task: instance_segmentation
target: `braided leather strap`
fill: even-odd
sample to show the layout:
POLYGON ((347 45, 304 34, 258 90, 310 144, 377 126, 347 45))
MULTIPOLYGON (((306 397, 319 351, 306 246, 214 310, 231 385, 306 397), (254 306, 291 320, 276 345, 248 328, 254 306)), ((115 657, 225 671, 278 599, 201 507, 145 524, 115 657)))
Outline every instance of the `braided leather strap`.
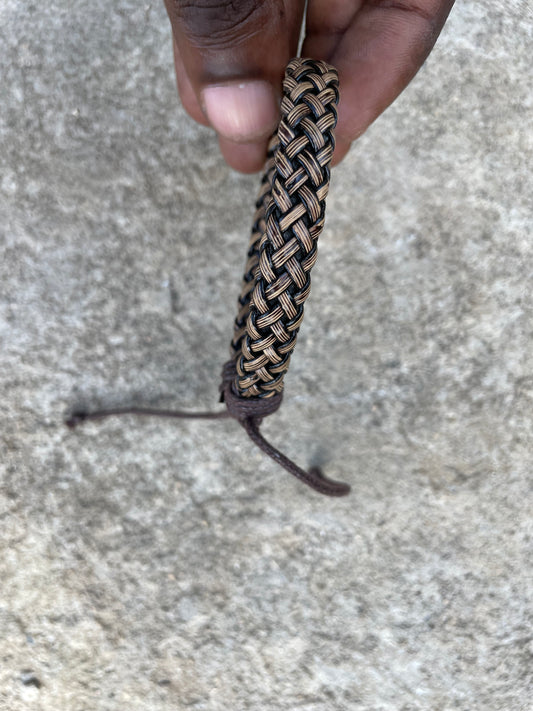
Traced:
POLYGON ((288 64, 283 85, 284 94, 281 104, 281 119, 276 136, 271 140, 267 162, 258 200, 232 344, 232 353, 236 371, 234 389, 241 398, 269 398, 283 391, 283 377, 287 371, 303 315, 303 308, 310 291, 310 273, 317 257, 317 240, 324 226, 325 203, 329 185, 329 165, 335 145, 332 131, 337 121, 338 79, 335 69, 324 62, 306 59, 294 59, 288 64))

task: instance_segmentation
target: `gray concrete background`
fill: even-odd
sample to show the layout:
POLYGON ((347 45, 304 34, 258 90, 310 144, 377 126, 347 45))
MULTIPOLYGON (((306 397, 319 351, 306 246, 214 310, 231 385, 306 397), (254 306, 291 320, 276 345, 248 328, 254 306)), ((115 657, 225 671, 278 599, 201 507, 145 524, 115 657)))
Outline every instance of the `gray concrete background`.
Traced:
POLYGON ((265 424, 266 433, 302 465, 320 459, 329 475, 350 481, 354 492, 345 500, 327 500, 306 489, 254 450, 236 424, 115 419, 68 432, 61 421, 72 403, 148 402, 215 409, 220 366, 226 356, 258 178, 232 174, 219 157, 213 135, 186 118, 176 99, 167 23, 161 3, 3 0, 0 6, 0 340, 1 413, 0 704, 1 711, 235 710, 482 711, 530 709, 532 686, 530 469, 533 427, 531 192, 531 3, 459 3, 427 64, 398 102, 369 130, 334 174, 327 221, 304 325, 288 379, 284 407, 265 424))

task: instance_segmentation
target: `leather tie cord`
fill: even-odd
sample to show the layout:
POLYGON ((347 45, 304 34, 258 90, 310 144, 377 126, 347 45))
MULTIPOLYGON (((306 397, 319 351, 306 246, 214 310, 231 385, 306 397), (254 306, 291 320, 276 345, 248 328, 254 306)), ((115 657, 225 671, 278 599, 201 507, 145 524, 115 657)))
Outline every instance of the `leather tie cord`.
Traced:
POLYGON ((348 484, 327 479, 316 466, 306 472, 265 440, 260 431, 261 421, 280 407, 283 393, 283 381, 303 318, 303 308, 310 291, 310 272, 317 258, 317 241, 324 224, 326 198, 329 186, 329 166, 335 145, 333 131, 337 119, 338 77, 334 68, 322 61, 296 58, 288 64, 284 80, 280 124, 270 142, 265 169, 258 198, 232 342, 230 359, 223 367, 220 400, 227 406, 223 412, 187 412, 139 407, 118 408, 88 412, 79 410, 71 413, 65 423, 71 428, 88 419, 100 419, 110 415, 131 414, 184 418, 213 419, 232 417, 238 421, 255 444, 290 473, 318 492, 331 496, 343 496, 350 492, 348 484))

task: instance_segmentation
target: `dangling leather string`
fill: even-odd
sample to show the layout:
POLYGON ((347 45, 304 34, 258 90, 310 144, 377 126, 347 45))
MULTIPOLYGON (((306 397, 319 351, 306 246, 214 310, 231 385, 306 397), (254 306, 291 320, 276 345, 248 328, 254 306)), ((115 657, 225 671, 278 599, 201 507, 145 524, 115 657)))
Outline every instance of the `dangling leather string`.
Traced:
POLYGON ((92 411, 79 410, 75 410, 65 419, 65 423, 70 429, 74 429, 79 425, 87 421, 101 420, 113 416, 131 415, 181 419, 203 419, 207 420, 224 419, 231 417, 227 411, 215 412, 194 412, 175 410, 131 406, 133 407, 125 407, 104 409, 92 411))
POLYGON ((267 441, 260 431, 261 420, 269 414, 273 414, 281 405, 282 395, 267 399, 246 399, 235 395, 231 385, 235 374, 234 362, 230 361, 224 366, 222 383, 220 387, 223 400, 226 404, 226 410, 218 412, 192 412, 177 410, 142 407, 121 407, 88 411, 79 409, 71 412, 64 422, 71 430, 86 421, 99 420, 112 416, 131 415, 183 419, 198 419, 209 420, 233 418, 239 422, 250 438, 260 449, 288 472, 319 493, 330 496, 343 496, 349 493, 350 487, 346 484, 326 478, 318 467, 313 467, 306 471, 301 468, 267 441))

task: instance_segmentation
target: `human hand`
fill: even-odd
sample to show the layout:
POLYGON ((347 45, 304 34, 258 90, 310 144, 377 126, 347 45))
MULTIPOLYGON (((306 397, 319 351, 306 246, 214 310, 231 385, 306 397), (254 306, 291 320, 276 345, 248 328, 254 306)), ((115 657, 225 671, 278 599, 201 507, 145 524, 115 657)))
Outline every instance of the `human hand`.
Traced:
MULTIPOLYGON (((212 126, 217 131, 221 153, 230 166, 244 173, 259 171, 265 159, 267 142, 278 121, 280 93, 285 66, 296 53, 305 4, 304 0, 165 0, 173 31, 175 66, 179 92, 185 109, 199 123, 212 126)), ((338 70, 341 92, 333 166, 343 159, 353 142, 394 100, 413 78, 431 50, 453 5, 453 0, 309 0, 306 19, 306 34, 301 55, 330 62, 338 70)))

